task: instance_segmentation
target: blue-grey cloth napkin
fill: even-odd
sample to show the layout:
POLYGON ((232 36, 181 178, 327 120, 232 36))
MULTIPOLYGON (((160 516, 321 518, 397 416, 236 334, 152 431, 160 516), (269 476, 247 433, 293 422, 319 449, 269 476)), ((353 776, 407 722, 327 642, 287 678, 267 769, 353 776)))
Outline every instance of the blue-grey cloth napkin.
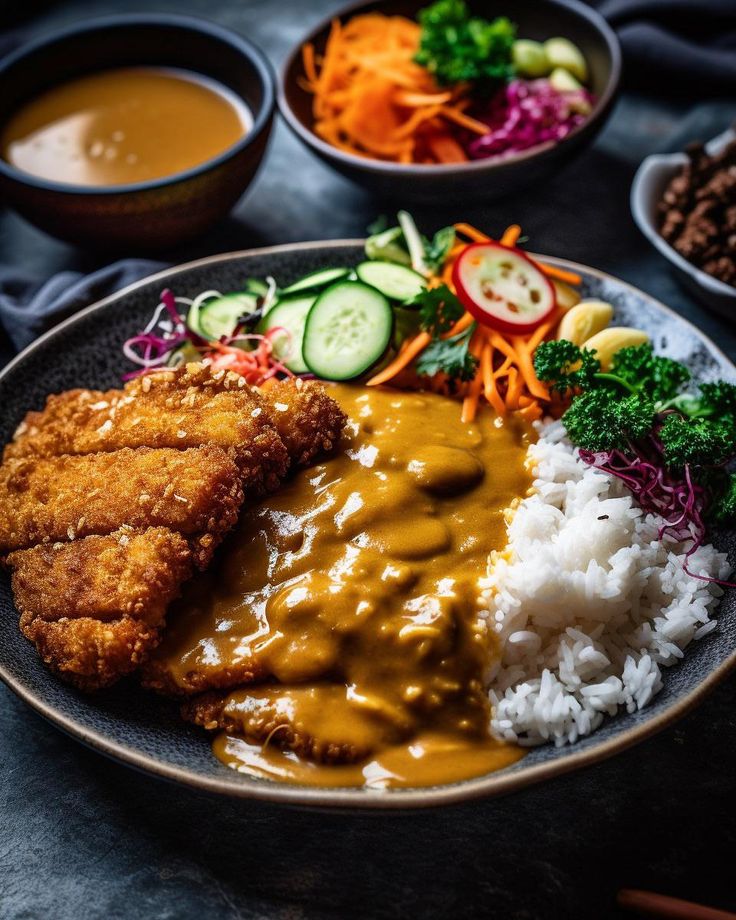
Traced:
POLYGON ((616 31, 622 46, 625 84, 628 88, 654 95, 686 94, 692 97, 725 96, 736 94, 736 0, 591 0, 591 5, 595 6, 616 31))
POLYGON ((84 307, 128 285, 165 267, 164 263, 143 259, 125 259, 117 262, 86 275, 76 271, 63 271, 41 283, 7 266, 0 267, 0 321, 17 350, 23 348, 49 328, 84 307))

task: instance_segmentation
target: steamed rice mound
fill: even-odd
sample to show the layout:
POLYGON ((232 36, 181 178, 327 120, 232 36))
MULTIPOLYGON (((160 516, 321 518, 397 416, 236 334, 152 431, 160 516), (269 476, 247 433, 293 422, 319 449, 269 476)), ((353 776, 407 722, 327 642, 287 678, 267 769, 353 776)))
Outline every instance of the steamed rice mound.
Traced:
MULTIPOLYGON (((520 502, 509 524, 507 549, 491 558, 489 574, 482 586, 482 615, 499 637, 501 654, 488 678, 494 712, 491 729, 501 738, 527 746, 553 741, 558 747, 588 734, 624 706, 629 713, 644 707, 662 687, 661 667, 676 664, 691 641, 701 638, 717 626, 711 616, 722 592, 717 584, 690 576, 683 570, 687 545, 659 535, 662 519, 642 512, 622 482, 579 461, 560 421, 539 425, 539 440, 528 449, 535 477, 533 494, 520 502)), ((690 571, 707 577, 725 579, 731 570, 725 555, 704 544, 686 561, 690 571)))

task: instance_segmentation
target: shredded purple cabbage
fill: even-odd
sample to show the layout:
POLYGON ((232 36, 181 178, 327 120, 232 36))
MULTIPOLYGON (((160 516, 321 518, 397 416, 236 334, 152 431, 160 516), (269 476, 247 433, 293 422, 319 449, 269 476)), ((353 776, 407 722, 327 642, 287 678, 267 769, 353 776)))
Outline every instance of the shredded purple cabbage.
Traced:
POLYGON ((660 541, 665 534, 679 542, 692 541, 685 557, 684 570, 689 576, 726 586, 734 586, 729 582, 692 572, 688 567, 687 561, 705 541, 707 529, 705 522, 708 500, 708 493, 704 488, 693 481, 689 467, 685 467, 682 478, 675 478, 666 468, 657 438, 651 437, 653 459, 641 455, 634 446, 630 445, 630 454, 617 450, 598 452, 581 449, 577 450, 582 461, 621 480, 633 494, 643 511, 657 515, 665 521, 657 534, 660 541))
POLYGON ((473 113, 474 117, 489 125, 489 133, 468 141, 467 152, 472 159, 480 159, 519 152, 550 141, 559 142, 587 118, 595 97, 585 89, 562 92, 555 89, 547 79, 528 80, 514 79, 495 94, 485 108, 473 113))

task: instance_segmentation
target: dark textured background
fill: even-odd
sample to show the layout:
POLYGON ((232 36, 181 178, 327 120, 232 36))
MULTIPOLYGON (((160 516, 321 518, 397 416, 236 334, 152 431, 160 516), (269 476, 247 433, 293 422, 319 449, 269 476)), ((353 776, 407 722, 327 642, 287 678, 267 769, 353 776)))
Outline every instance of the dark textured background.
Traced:
MULTIPOLYGON (((0 693, 0 919, 5 920, 108 918, 196 918, 497 917, 506 920, 607 920, 623 916, 613 904, 618 886, 646 887, 736 910, 732 862, 735 850, 736 724, 733 677, 681 725, 605 764, 505 799, 422 814, 371 816, 321 815, 218 799, 163 784, 101 759, 42 722, 2 687, 0 693)), ((638 161, 646 154, 697 136, 714 136, 736 117, 736 104, 710 99, 696 103, 625 95, 595 147, 542 188, 480 210, 461 205, 417 214, 428 231, 452 219, 473 219, 494 230, 519 220, 535 249, 593 264, 644 288, 697 323, 732 357, 736 359, 736 329, 704 311, 676 286, 665 265, 634 228, 628 210, 628 189, 638 161)), ((395 210, 402 202, 378 203, 323 167, 278 125, 263 174, 229 220, 202 242, 166 256, 175 262, 210 253, 291 240, 359 236, 377 212, 395 210)), ((103 12, 126 9, 190 12, 214 19, 257 40, 276 64, 304 30, 336 4, 329 1, 157 0, 156 4, 77 0, 56 6, 14 4, 12 27, 21 35, 46 34, 61 24, 103 12)), ((42 235, 0 207, 0 261, 16 263, 42 280, 61 268, 93 269, 100 261, 42 235)))

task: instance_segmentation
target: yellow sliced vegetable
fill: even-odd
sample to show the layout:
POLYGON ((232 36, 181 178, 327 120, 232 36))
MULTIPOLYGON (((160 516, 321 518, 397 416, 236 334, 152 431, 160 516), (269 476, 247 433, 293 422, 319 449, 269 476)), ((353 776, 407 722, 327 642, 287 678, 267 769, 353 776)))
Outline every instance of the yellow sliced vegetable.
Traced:
POLYGON ((576 289, 566 282, 552 278, 552 283, 556 293, 556 299, 558 307, 563 310, 567 311, 580 302, 581 298, 580 294, 576 289))
POLYGON ((562 317, 557 330, 557 338, 568 340, 579 346, 598 333, 607 328, 613 316, 613 308, 610 304, 600 301, 583 301, 574 306, 562 317))
POLYGON ((613 356, 622 348, 644 344, 650 341, 648 334, 642 330, 630 327, 610 327, 598 333, 582 343, 585 348, 596 352, 603 371, 610 370, 613 356))

